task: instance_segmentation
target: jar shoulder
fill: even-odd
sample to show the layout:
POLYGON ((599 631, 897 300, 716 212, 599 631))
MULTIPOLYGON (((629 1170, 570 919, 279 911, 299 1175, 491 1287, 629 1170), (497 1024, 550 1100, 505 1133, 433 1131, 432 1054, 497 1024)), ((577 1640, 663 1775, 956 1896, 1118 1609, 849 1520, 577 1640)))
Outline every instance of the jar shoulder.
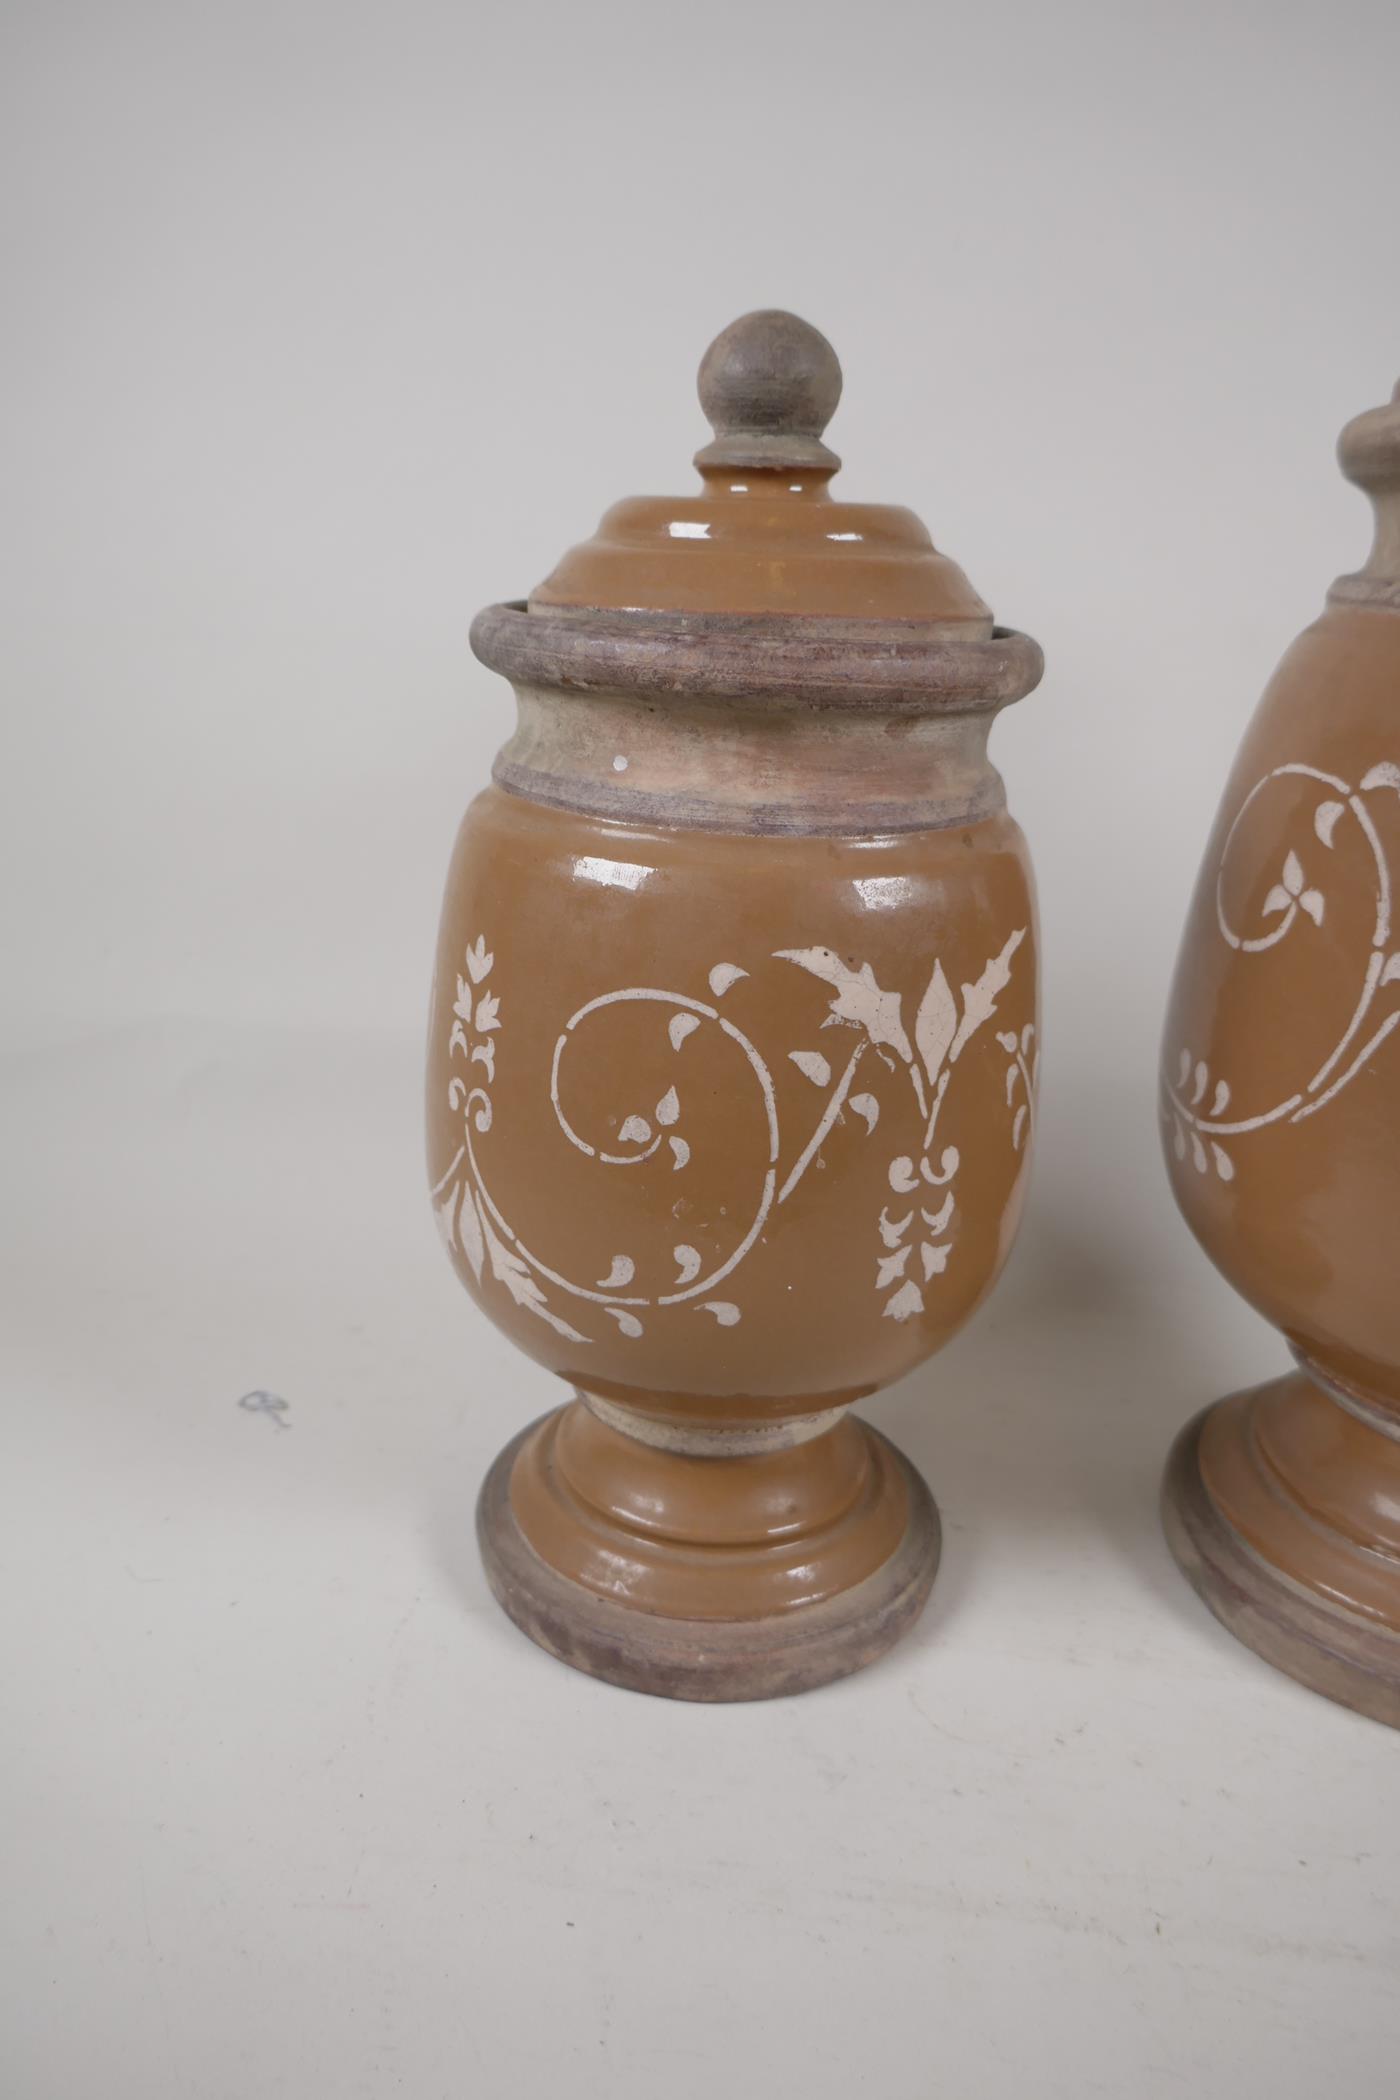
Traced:
POLYGON ((533 883, 565 881, 586 899, 592 886, 637 897, 666 896, 675 903, 722 887, 744 895, 759 916, 804 891, 862 884, 850 900, 857 913, 925 907, 933 884, 946 896, 963 884, 971 894, 1002 881, 1029 896, 1032 886, 1029 850, 1020 827, 1003 807, 966 824, 859 834, 737 832, 635 823, 555 807, 492 785, 475 798, 461 822, 449 874, 448 894, 475 869, 490 865, 498 877, 533 883))

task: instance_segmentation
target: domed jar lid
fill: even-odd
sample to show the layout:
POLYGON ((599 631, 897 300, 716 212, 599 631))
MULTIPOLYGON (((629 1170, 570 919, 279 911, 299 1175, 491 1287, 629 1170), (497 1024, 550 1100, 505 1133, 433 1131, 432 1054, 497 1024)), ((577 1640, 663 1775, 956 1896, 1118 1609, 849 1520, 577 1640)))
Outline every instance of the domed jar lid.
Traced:
POLYGON ((835 352, 820 331, 788 312, 762 309, 736 320, 713 341, 699 367, 698 391, 714 435, 695 456, 701 487, 689 497, 628 497, 609 508, 593 537, 570 549, 524 605, 491 607, 473 625, 472 644, 480 659, 516 681, 578 689, 690 690, 740 696, 914 697, 950 711, 997 706, 1026 694, 1040 679, 1041 654, 1030 638, 995 628, 989 607, 909 508, 835 499, 830 484, 841 463, 823 437, 842 393, 842 373, 835 352))
POLYGON ((907 508, 833 500, 830 484, 841 462, 821 437, 840 400, 843 376, 835 353, 822 333, 789 313, 762 310, 734 322, 711 345, 700 365, 697 391, 715 436, 696 455, 701 492, 682 498, 633 497, 612 506, 592 539, 571 550, 531 596, 530 610, 585 609, 953 624, 962 633, 990 635, 991 614, 957 565, 937 550, 922 522, 907 508))

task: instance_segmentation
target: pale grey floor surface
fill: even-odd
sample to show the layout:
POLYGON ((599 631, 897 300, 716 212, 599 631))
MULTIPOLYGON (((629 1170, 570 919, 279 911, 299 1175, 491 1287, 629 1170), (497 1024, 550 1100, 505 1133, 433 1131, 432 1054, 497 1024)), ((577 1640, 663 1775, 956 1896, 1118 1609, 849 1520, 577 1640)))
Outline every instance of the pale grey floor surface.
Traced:
POLYGON ((528 1646, 492 1605, 473 1554, 471 1501, 488 1459, 553 1393, 464 1300, 437 1248, 421 1179, 416 1043, 394 1038, 236 1034, 174 1025, 9 1057, 4 1073, 5 1314, 3 2090, 17 2100, 293 2100, 516 2094, 609 2100, 941 2095, 1286 2100, 1391 2090, 1400 2042, 1400 1741, 1278 1678, 1219 1631, 1176 1576, 1156 1527, 1157 1476, 1174 1426, 1216 1391, 1271 1373, 1284 1353, 1190 1247, 1155 1167, 1150 1082, 1120 1100, 1058 1103, 1021 1244, 995 1300, 940 1361, 869 1408, 926 1470, 943 1508, 947 1553, 930 1611, 910 1640, 865 1676, 796 1701, 710 1711, 628 1696, 568 1673, 528 1646), (257 1387, 286 1399, 286 1426, 237 1402, 257 1387))

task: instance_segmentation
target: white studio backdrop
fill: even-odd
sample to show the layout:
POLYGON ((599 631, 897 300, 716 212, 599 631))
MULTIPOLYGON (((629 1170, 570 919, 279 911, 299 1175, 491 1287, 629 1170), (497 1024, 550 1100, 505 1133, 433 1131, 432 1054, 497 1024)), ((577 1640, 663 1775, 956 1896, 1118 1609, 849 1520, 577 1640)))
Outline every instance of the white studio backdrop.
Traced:
POLYGON ((1400 375, 1394 0, 1304 4, 560 4, 12 0, 0 24, 5 450, 0 1082, 7 1192, 0 1390, 14 1465, 4 1626, 17 1782, 7 2089, 18 2100, 303 2100, 308 2093, 707 2095, 732 2044, 776 2100, 880 2092, 1312 2100, 1335 2075, 1375 2092, 1399 2042, 1394 1743, 1267 1672, 1213 1629, 1165 1562, 1151 1501, 1170 1431, 1209 1396, 1279 1366, 1283 1351, 1210 1271, 1173 1212, 1157 1154, 1156 1045, 1180 923, 1231 756, 1273 663, 1369 543, 1369 509, 1334 466, 1336 432, 1400 375), (1046 679, 992 737, 1041 885, 1046 1043, 1034 1194, 1012 1269, 978 1325, 882 1416, 933 1475, 950 1539, 932 1630, 863 1686, 710 1725, 546 1667, 485 1602, 465 1531, 474 1479, 550 1390, 469 1308, 436 1251, 421 1174, 420 1063, 437 908, 453 831, 510 727, 510 694, 467 651, 475 609, 526 592, 617 496, 692 488, 697 360, 722 325, 757 305, 790 306, 828 334, 844 364, 838 493, 914 507, 1003 620, 1043 643, 1046 679), (290 1394, 296 1434, 232 1410, 254 1384, 290 1394))
POLYGON ((845 494, 912 505, 1007 622, 1033 631, 1048 654, 1043 689, 997 729, 995 750, 1037 859, 1044 903, 1050 1101, 1072 1071, 1135 1070, 1147 1086, 1177 928, 1229 754, 1276 655, 1367 543, 1367 508, 1331 460, 1341 422, 1387 395, 1400 365, 1400 294, 1386 237, 1400 25, 1391 6, 583 7, 484 7, 296 5, 11 7, 5 61, 8 764, 3 768, 7 993, 12 1027, 33 1035, 177 1015, 230 1023, 407 1029, 420 1025, 441 874, 454 825, 509 726, 508 693, 468 656, 465 628, 480 603, 524 594, 617 495, 692 488, 697 358, 721 325, 753 304, 787 304, 824 328, 844 361, 847 393, 833 429, 845 494))

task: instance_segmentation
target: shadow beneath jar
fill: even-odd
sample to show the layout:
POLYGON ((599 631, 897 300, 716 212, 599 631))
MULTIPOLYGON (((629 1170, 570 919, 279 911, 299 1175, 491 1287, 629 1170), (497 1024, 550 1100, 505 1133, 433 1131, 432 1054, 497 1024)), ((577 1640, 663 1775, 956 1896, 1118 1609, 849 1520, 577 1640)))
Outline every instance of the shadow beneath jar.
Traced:
MULTIPOLYGON (((1211 1321, 1193 1317, 1198 1292, 1175 1287, 1195 1257, 1183 1229, 1181 1257, 1155 1263, 1104 1223, 1094 1230, 1063 1225, 1069 1207, 1047 1197, 1037 1208, 998 1288, 963 1335, 907 1381, 863 1404, 863 1412, 900 1444, 927 1477, 944 1519, 943 1561, 929 1606, 913 1639, 930 1643, 977 1598, 1021 1587, 1032 1606, 1041 1583, 1128 1582, 1198 1628, 1211 1624, 1169 1555, 1157 1513, 1160 1484, 1170 1444, 1185 1421, 1228 1388, 1230 1355, 1211 1321)), ((1268 1367, 1268 1331, 1260 1329, 1256 1352, 1262 1376, 1268 1367)), ((1223 1318, 1231 1295, 1222 1279, 1218 1287, 1223 1318)))

